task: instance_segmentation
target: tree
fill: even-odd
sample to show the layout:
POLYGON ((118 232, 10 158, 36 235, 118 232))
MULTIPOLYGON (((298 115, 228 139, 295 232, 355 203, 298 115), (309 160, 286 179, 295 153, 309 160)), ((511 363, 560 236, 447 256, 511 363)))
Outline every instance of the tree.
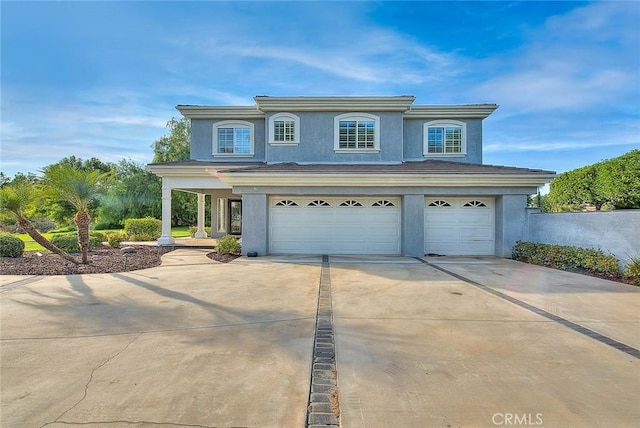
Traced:
POLYGON ((0 188, 0 211, 11 214, 15 219, 19 226, 36 242, 45 248, 58 255, 64 259, 78 265, 77 260, 63 251, 41 235, 27 217, 27 212, 30 207, 39 197, 37 190, 34 184, 27 180, 20 180, 13 183, 7 184, 0 188))
POLYGON ((634 208, 640 208, 640 150, 633 150, 621 156, 569 171, 561 174, 552 181, 549 196, 549 201, 555 211, 566 205, 575 205, 580 207, 586 204, 593 204, 598 211, 605 204, 613 209, 634 208))
POLYGON ((4 172, 0 171, 0 188, 7 184, 11 182, 11 180, 4 172))
POLYGON ((594 204, 598 210, 601 205, 600 199, 593 189, 597 171, 594 165, 584 167, 575 169, 561 174, 553 180, 550 186, 549 198, 549 202, 556 205, 581 205, 589 203, 594 204))
POLYGON ((599 164, 598 174, 594 184, 594 190, 605 203, 617 209, 634 208, 640 208, 640 150, 633 150, 623 155, 606 161, 599 164))
POLYGON ((125 219, 130 218, 157 217, 161 216, 161 182, 159 178, 145 169, 144 165, 128 160, 123 159, 115 166, 115 184, 107 195, 100 199, 100 207, 98 211, 98 221, 102 227, 113 227, 121 225, 125 219))
MULTIPOLYGON (((63 166, 70 167, 77 170, 90 171, 97 171, 113 181, 116 166, 112 163, 103 163, 100 159, 93 157, 87 160, 71 155, 73 156, 66 157, 55 163, 44 167, 41 172, 46 176, 49 170, 58 168, 63 166)), ((51 218, 59 224, 68 224, 73 217, 77 212, 74 206, 65 200, 49 200, 47 204, 41 204, 37 211, 42 215, 51 218)), ((100 201, 96 198, 90 203, 90 209, 89 214, 94 218, 100 205, 100 201)))
POLYGON ((190 121, 185 118, 179 120, 174 117, 167 122, 166 126, 169 130, 169 134, 161 137, 152 144, 154 154, 153 163, 187 160, 190 158, 190 142, 191 128, 190 121))
POLYGON ((68 164, 57 164, 52 166, 45 171, 44 182, 45 191, 51 200, 65 202, 71 205, 76 212, 72 219, 77 226, 78 244, 82 253, 82 264, 88 263, 89 230, 91 219, 89 211, 95 198, 100 194, 108 179, 107 175, 97 170, 82 169, 68 164))
MULTIPOLYGON (((187 160, 190 158, 190 142, 191 128, 190 121, 185 118, 179 119, 173 118, 166 123, 169 130, 169 134, 161 137, 152 144, 154 154, 153 163, 187 160)), ((172 225, 191 225, 196 223, 197 215, 197 199, 195 194, 177 191, 172 194, 172 225)))

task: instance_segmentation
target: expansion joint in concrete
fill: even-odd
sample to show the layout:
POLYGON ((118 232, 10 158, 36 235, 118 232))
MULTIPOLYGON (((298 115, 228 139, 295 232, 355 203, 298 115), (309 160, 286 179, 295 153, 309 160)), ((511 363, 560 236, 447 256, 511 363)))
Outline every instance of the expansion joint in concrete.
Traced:
POLYGON ((331 291, 331 283, 329 257, 324 254, 322 261, 314 339, 312 369, 308 404, 307 408, 306 427, 310 428, 319 427, 340 427, 339 416, 340 416, 337 377, 331 291))

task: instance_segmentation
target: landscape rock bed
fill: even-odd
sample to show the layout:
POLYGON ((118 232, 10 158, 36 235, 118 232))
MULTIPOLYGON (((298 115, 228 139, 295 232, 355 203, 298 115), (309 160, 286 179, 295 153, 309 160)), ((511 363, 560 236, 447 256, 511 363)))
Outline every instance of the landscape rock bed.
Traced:
MULTIPOLYGON (((59 256, 51 253, 37 252, 28 252, 18 258, 1 258, 0 263, 0 274, 7 275, 62 275, 96 273, 111 273, 131 271, 154 267, 161 265, 161 256, 174 249, 150 246, 133 246, 134 250, 127 256, 125 265, 125 258, 121 249, 108 247, 104 245, 95 248, 89 252, 89 264, 74 264, 63 259, 59 256)), ((81 254, 72 254, 76 259, 81 260, 81 254)))

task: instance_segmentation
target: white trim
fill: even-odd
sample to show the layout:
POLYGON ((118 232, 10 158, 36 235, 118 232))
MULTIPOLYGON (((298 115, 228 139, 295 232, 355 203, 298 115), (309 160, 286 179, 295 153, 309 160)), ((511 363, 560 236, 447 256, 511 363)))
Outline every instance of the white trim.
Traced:
POLYGON ((470 105, 420 105, 412 106, 409 111, 404 113, 404 117, 408 119, 485 119, 495 111, 499 106, 495 104, 472 104, 470 105))
MULTIPOLYGON (((220 121, 213 124, 212 149, 212 155, 215 157, 253 157, 255 152, 254 145, 254 141, 255 127, 253 123, 247 121, 237 120, 227 120, 223 121, 220 121), (218 153, 218 128, 233 128, 234 130, 238 128, 248 128, 250 131, 250 153, 218 153)), ((235 143, 235 132, 234 134, 234 145, 235 143)))
POLYGON ((436 120, 432 121, 426 122, 423 125, 423 157, 464 157, 467 153, 467 133, 466 128, 467 124, 464 122, 456 120, 436 120), (461 127, 461 151, 452 153, 428 153, 428 129, 432 127, 445 127, 447 126, 452 126, 461 127))
POLYGON ((294 114, 285 112, 273 114, 269 119, 269 126, 268 130, 269 134, 268 139, 270 145, 279 146, 285 146, 298 145, 300 142, 300 120, 298 116, 294 114), (282 120, 288 120, 294 122, 294 140, 290 141, 277 141, 274 139, 275 135, 275 121, 280 121, 282 120))
POLYGON ((375 115, 366 113, 346 113, 334 117, 334 151, 337 153, 376 153, 380 152, 380 117, 375 115), (339 124, 344 121, 374 121, 374 148, 357 148, 353 149, 343 148, 340 147, 340 141, 339 124))
POLYGON ((415 99, 415 96, 350 96, 316 97, 280 97, 258 96, 254 97, 258 109, 265 112, 272 111, 357 111, 361 110, 376 111, 395 111, 404 112, 408 110, 415 99))
POLYGON ((246 164, 242 165, 236 165, 233 163, 219 163, 211 166, 195 165, 147 165, 147 170, 160 177, 215 177, 219 170, 238 169, 251 166, 246 164))
POLYGON ((231 186, 283 186, 316 187, 330 186, 337 187, 351 187, 355 186, 372 187, 395 187, 399 186, 420 187, 515 187, 539 187, 549 182, 554 178, 556 174, 520 174, 514 175, 502 174, 356 174, 343 173, 329 174, 316 174, 284 173, 279 174, 267 173, 244 173, 236 172, 232 174, 221 172, 220 177, 227 184, 231 186))
POLYGON ((258 109, 256 106, 208 106, 186 105, 179 105, 175 108, 185 117, 191 119, 263 119, 266 115, 258 109))

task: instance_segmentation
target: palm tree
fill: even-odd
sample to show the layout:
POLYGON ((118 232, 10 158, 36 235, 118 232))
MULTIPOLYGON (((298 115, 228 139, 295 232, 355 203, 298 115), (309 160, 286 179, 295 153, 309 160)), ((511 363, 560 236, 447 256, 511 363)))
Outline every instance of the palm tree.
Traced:
POLYGON ((89 230, 91 219, 89 210, 93 201, 101 192, 101 188, 106 178, 105 174, 97 170, 90 170, 78 168, 67 164, 55 164, 44 170, 44 186, 46 194, 53 200, 67 202, 73 206, 76 212, 73 218, 77 228, 78 238, 78 244, 82 253, 82 264, 88 264, 89 230))
POLYGON ((18 224, 32 239, 43 247, 60 256, 64 259, 78 265, 77 260, 56 246, 39 233, 39 232, 27 218, 26 211, 31 204, 35 201, 38 195, 34 185, 26 181, 21 181, 10 184, 8 184, 0 188, 0 211, 11 214, 15 219, 18 224))

